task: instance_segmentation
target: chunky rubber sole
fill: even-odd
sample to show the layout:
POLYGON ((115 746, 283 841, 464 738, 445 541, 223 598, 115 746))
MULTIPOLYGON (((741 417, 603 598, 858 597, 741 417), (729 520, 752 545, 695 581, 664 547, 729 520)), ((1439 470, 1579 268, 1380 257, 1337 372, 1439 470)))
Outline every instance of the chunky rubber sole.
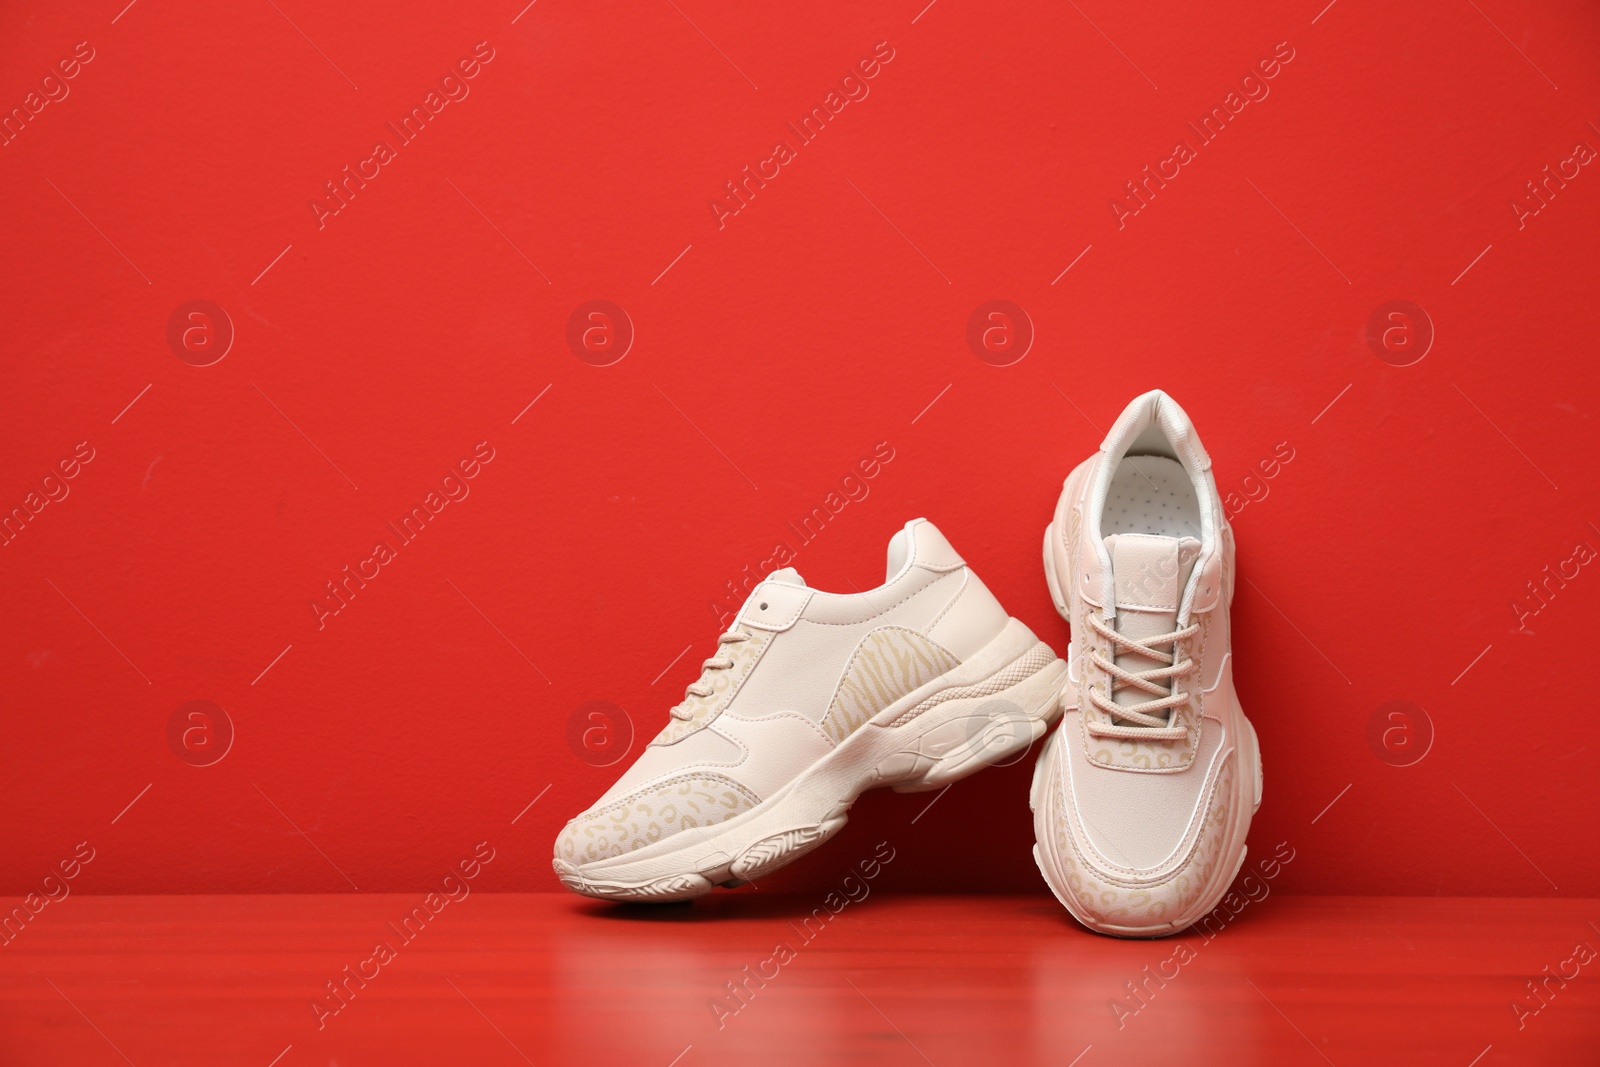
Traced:
POLYGON ((853 802, 868 789, 888 787, 904 793, 938 789, 1026 751, 1060 715, 1059 696, 1067 665, 1022 623, 1012 618, 998 637, 964 663, 889 706, 762 803, 725 823, 687 829, 630 854, 583 865, 554 860, 555 871, 566 888, 583 895, 616 901, 663 902, 686 900, 707 894, 716 886, 735 886, 761 878, 814 850, 844 827, 853 802))
MULTIPOLYGON (((1059 748, 1067 742, 1059 730, 1046 745, 1037 762, 1030 792, 1030 805, 1035 821, 1036 843, 1032 852, 1037 866, 1057 899, 1081 924, 1099 933, 1126 938, 1154 938, 1177 934, 1201 920, 1220 903, 1248 855, 1245 841, 1250 824, 1261 803, 1264 779, 1259 744, 1254 727, 1240 710, 1229 727, 1236 751, 1235 794, 1231 808, 1233 816, 1221 847, 1223 856, 1234 856, 1233 861, 1219 864, 1210 882, 1185 912, 1164 923, 1136 926, 1106 923, 1089 914, 1066 889, 1068 882, 1065 867, 1056 855, 1055 842, 1059 840, 1052 807, 1046 792, 1065 777, 1059 766, 1059 748)), ((1064 502, 1044 535, 1043 555, 1047 584, 1059 614, 1070 622, 1067 592, 1072 580, 1070 570, 1058 567, 1054 548, 1061 543, 1059 524, 1064 516, 1064 502)), ((1226 600, 1231 604, 1233 590, 1230 583, 1226 600)), ((1063 503, 1070 495, 1064 490, 1063 503)))

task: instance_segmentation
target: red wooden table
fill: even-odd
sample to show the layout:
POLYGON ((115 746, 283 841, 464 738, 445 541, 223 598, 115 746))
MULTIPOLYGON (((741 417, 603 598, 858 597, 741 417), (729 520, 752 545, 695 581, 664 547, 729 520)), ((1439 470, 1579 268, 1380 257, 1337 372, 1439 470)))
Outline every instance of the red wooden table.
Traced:
POLYGON ((680 907, 621 908, 554 894, 470 894, 423 924, 401 925, 421 895, 72 897, 50 907, 0 954, 0 1064, 236 1064, 285 1067, 373 1064, 634 1064, 687 1067, 721 1063, 1036 1064, 1084 1067, 1137 1064, 1595 1064, 1600 1052, 1600 965, 1578 961, 1600 944, 1600 901, 1264 896, 1216 933, 1156 942, 1120 942, 1082 932, 1048 896, 907 896, 855 882, 833 898, 739 892, 680 907), (392 949, 387 964, 373 960, 379 941, 392 949))

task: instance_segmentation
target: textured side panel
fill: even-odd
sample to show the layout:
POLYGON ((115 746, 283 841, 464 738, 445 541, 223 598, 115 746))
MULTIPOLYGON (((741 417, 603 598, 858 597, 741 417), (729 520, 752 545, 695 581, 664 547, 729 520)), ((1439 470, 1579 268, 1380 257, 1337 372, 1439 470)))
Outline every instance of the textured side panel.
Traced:
POLYGON ((825 733, 837 744, 886 707, 930 681, 958 666, 959 661, 947 651, 919 633, 900 627, 883 627, 866 635, 859 644, 838 686, 822 724, 825 733))
POLYGON ((894 727, 905 725, 932 708, 951 700, 981 697, 1005 690, 1043 670, 1058 658, 1053 651, 1041 643, 1020 658, 988 678, 968 686, 949 689, 934 695, 902 713, 887 725, 894 727))

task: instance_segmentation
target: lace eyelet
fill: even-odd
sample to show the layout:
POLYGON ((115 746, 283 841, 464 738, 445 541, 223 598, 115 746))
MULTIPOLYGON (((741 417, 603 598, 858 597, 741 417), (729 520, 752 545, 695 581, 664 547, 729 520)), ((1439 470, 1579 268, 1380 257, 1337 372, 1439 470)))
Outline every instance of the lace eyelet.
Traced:
POLYGON ((764 602, 759 605, 759 609, 763 611, 768 610, 768 604, 764 602))

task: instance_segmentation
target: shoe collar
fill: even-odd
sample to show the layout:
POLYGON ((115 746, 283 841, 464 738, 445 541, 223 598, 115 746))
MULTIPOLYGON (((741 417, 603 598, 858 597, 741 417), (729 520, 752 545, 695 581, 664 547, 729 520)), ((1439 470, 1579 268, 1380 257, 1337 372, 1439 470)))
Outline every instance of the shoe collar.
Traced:
MULTIPOLYGON (((1158 388, 1135 398, 1117 419, 1101 445, 1097 463, 1088 486, 1082 520, 1084 542, 1091 547, 1097 563, 1099 604, 1108 618, 1115 615, 1116 596, 1110 555, 1101 535, 1103 504, 1120 461, 1128 454, 1165 456, 1180 463, 1188 474, 1201 506, 1201 552, 1193 567, 1198 575, 1219 551, 1220 503, 1211 469, 1211 459, 1201 444, 1190 419, 1178 403, 1158 388)), ((1192 594, 1197 585, 1192 582, 1178 617, 1187 619, 1191 611, 1192 594)))

